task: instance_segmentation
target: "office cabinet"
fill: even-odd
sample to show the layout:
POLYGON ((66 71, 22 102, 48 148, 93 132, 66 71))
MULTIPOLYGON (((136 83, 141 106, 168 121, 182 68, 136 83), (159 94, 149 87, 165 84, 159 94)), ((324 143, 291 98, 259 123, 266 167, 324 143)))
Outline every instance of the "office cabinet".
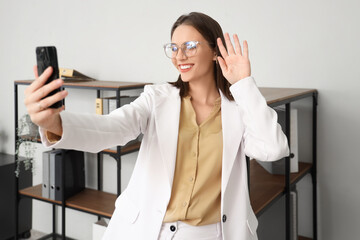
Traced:
MULTIPOLYGON (((18 232, 19 236, 24 237, 30 236, 30 231, 32 227, 32 204, 30 199, 22 199, 19 203, 18 207, 15 201, 15 181, 14 177, 15 173, 15 156, 10 154, 0 153, 0 222, 0 239, 9 239, 14 238, 15 232, 15 227, 14 223, 15 219, 15 210, 18 209, 19 215, 18 232)), ((32 175, 31 171, 25 171, 24 166, 21 161, 20 166, 20 171, 24 173, 21 176, 18 180, 19 187, 22 188, 30 187, 32 184, 32 175)))

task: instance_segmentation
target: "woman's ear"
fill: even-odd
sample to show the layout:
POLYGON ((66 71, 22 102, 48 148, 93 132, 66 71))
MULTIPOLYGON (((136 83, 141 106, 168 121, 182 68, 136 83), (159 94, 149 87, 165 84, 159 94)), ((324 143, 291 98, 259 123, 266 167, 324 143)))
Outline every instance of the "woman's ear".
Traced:
POLYGON ((217 54, 215 50, 214 52, 213 61, 217 61, 217 54))

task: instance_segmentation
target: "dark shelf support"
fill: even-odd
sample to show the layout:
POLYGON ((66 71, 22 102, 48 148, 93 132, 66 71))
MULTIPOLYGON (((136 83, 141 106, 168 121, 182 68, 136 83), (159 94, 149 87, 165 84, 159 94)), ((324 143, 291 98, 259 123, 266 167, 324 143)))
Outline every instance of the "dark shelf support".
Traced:
MULTIPOLYGON (((121 147, 119 146, 117 146, 117 152, 116 156, 117 166, 117 195, 118 197, 121 193, 121 147)), ((120 89, 117 89, 116 94, 116 103, 118 109, 120 106, 120 89)))
MULTIPOLYGON (((285 210, 286 218, 286 240, 291 240, 291 227, 292 223, 290 207, 290 156, 286 156, 285 159, 285 188, 286 200, 285 198, 286 204, 285 202, 286 212, 285 210)), ((288 104, 285 104, 285 133, 288 140, 288 144, 290 149, 290 112, 291 108, 290 103, 286 103, 288 104)))
POLYGON ((318 94, 316 91, 313 95, 313 124, 312 136, 313 142, 313 147, 312 151, 313 157, 313 163, 311 175, 312 175, 313 189, 313 240, 317 240, 317 112, 318 98, 318 94))
POLYGON ((249 195, 250 197, 250 159, 247 155, 246 157, 247 171, 248 188, 249 195))
POLYGON ((62 158, 61 157, 62 163, 61 161, 62 167, 62 179, 61 185, 62 197, 61 201, 62 219, 62 239, 65 240, 66 238, 66 236, 65 231, 66 233, 65 224, 65 217, 66 219, 65 212, 65 192, 65 150, 61 150, 62 158))
POLYGON ((52 227, 53 231, 52 229, 52 234, 56 234, 56 205, 54 204, 52 204, 52 227))
MULTIPOLYGON (((98 153, 97 156, 97 190, 101 191, 102 189, 102 180, 101 182, 102 176, 103 167, 102 169, 103 160, 103 155, 100 153, 98 153)), ((99 217, 98 215, 98 222, 101 218, 100 215, 99 217)))
MULTIPOLYGON (((15 206, 14 212, 15 216, 15 234, 14 232, 15 240, 19 239, 18 238, 18 234, 19 224, 18 225, 19 215, 18 211, 19 203, 19 199, 18 178, 15 173, 14 175, 15 179, 15 202, 14 206, 15 206)), ((16 142, 17 143, 19 139, 17 131, 18 127, 18 87, 15 83, 14 86, 14 108, 15 117, 14 115, 15 123, 15 154, 17 150, 16 142)), ((16 153, 15 155, 15 162, 14 167, 15 165, 14 174, 18 167, 18 161, 16 153)))

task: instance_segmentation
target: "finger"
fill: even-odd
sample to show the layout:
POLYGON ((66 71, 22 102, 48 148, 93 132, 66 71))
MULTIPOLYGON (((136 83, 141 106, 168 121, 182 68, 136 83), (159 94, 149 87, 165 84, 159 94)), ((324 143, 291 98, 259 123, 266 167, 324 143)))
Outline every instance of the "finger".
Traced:
POLYGON ((233 38, 234 36, 234 38, 236 53, 242 55, 241 45, 240 44, 239 39, 237 35, 238 34, 234 34, 233 38))
POLYGON ((38 125, 40 125, 45 121, 54 115, 63 111, 64 109, 65 108, 60 108, 56 109, 52 108, 49 108, 42 111, 32 115, 31 118, 32 122, 33 122, 38 125))
POLYGON ((44 98, 50 93, 55 90, 59 88, 63 85, 63 81, 62 79, 59 79, 55 80, 50 83, 43 86, 27 96, 24 101, 25 105, 28 105, 35 102, 39 102, 40 100, 44 98))
POLYGON ((30 104, 27 106, 27 110, 30 115, 32 114, 36 114, 40 112, 45 110, 55 103, 64 99, 68 94, 69 93, 65 90, 64 90, 53 95, 40 101, 34 102, 30 104))
POLYGON ((221 38, 218 38, 217 41, 218 46, 221 54, 223 58, 226 58, 228 55, 227 51, 225 47, 226 46, 224 46, 222 41, 221 38))
POLYGON ((41 101, 41 105, 44 109, 48 108, 54 104, 59 101, 62 101, 68 95, 68 91, 64 90, 46 98, 41 101))
POLYGON ((59 88, 63 85, 63 80, 61 79, 56 79, 50 83, 43 86, 34 92, 33 96, 33 100, 36 101, 38 101, 44 98, 50 94, 53 91, 59 88))
POLYGON ((37 78, 40 76, 38 76, 38 72, 37 65, 34 65, 33 67, 33 71, 36 79, 37 78))
MULTIPOLYGON (((53 70, 52 67, 48 67, 40 76, 41 77, 37 77, 33 82, 25 91, 25 96, 32 93, 33 92, 42 87, 51 75, 53 70)), ((36 77, 37 69, 35 74, 35 71, 34 69, 34 73, 36 77)))
POLYGON ((244 50, 244 54, 243 52, 244 56, 244 57, 248 58, 249 54, 248 48, 248 44, 246 40, 244 40, 243 42, 244 50))
POLYGON ((235 54, 235 50, 234 50, 229 34, 230 33, 226 33, 225 36, 225 41, 226 45, 229 55, 231 55, 235 54))
POLYGON ((227 67, 226 63, 222 57, 218 56, 217 59, 221 69, 223 73, 227 71, 227 67))

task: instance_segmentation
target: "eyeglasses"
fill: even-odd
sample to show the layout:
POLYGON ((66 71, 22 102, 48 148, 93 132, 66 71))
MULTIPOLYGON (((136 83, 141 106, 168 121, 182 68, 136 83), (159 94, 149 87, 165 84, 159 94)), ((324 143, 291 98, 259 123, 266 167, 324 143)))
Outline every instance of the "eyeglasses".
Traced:
POLYGON ((186 41, 188 42, 184 42, 180 47, 176 44, 174 43, 169 43, 164 45, 164 47, 165 55, 169 58, 175 58, 177 55, 180 48, 186 57, 190 57, 195 55, 197 51, 197 45, 201 42, 195 41, 186 41))

